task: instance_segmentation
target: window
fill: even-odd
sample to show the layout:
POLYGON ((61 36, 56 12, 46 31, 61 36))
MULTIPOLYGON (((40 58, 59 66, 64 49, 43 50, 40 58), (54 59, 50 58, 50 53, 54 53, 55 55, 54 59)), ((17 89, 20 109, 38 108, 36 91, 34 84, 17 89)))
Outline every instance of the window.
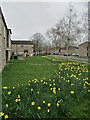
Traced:
POLYGON ((28 50, 24 50, 24 54, 26 51, 28 54, 28 50))

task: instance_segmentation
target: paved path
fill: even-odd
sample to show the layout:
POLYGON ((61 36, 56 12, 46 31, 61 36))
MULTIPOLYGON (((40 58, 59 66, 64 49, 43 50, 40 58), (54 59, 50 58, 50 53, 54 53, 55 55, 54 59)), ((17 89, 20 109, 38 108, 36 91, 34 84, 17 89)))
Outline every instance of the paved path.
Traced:
MULTIPOLYGON (((69 60, 79 62, 86 63, 90 65, 90 58, 80 58, 72 56, 68 56, 68 61, 69 60)), ((66 59, 67 57, 67 56, 54 55, 47 55, 50 56, 62 59, 62 58, 66 59)))
POLYGON ((7 65, 10 64, 24 64, 35 65, 58 65, 56 64, 37 64, 29 63, 25 63, 19 62, 21 63, 7 63, 7 65))

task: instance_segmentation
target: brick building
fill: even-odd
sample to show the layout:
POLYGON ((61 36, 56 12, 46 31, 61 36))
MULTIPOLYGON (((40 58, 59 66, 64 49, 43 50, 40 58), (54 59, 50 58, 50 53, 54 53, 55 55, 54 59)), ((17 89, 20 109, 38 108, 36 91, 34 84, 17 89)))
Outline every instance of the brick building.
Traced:
POLYGON ((6 24, 5 19, 2 12, 1 7, 0 8, 0 73, 6 64, 10 59, 11 51, 11 42, 10 44, 11 40, 11 32, 12 34, 11 29, 8 29, 6 24))
POLYGON ((79 52, 79 55, 82 56, 90 56, 90 42, 85 42, 83 43, 78 46, 79 47, 79 51, 78 49, 79 52))
POLYGON ((22 54, 23 56, 25 52, 26 53, 27 52, 29 56, 33 55, 33 51, 34 47, 33 49, 33 43, 30 41, 26 41, 16 40, 18 41, 12 40, 11 42, 12 50, 12 54, 14 51, 14 54, 18 55, 22 54))
MULTIPOLYGON (((69 47, 68 54, 71 55, 74 53, 77 54, 78 52, 78 47, 70 46, 69 47)), ((64 55, 67 54, 67 47, 63 47, 65 48, 61 48, 60 55, 64 55)))

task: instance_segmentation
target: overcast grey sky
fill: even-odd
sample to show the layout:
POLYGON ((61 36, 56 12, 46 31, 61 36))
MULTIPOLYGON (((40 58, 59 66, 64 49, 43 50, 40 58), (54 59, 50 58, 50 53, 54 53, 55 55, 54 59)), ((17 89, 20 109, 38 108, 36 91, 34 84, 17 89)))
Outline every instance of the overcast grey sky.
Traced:
MULTIPOLYGON (((8 28, 11 28, 13 33, 12 35, 12 39, 27 39, 33 35, 35 33, 39 32, 43 34, 45 34, 46 30, 52 27, 63 17, 64 17, 67 12, 69 4, 69 2, 55 2, 57 3, 49 2, 17 2, 2 2, 1 6, 2 6, 3 13, 5 17, 6 22, 8 26, 8 28)), ((73 2, 72 5, 74 5, 76 10, 78 13, 78 17, 80 17, 82 13, 86 12, 87 10, 87 8, 85 4, 81 2, 73 2)))

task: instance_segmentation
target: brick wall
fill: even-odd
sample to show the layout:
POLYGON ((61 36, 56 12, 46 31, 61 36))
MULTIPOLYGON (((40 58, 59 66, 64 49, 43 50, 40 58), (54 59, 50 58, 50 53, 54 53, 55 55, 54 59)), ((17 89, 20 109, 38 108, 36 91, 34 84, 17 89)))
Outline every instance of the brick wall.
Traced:
POLYGON ((0 14, 0 22, 1 20, 0 24, 1 30, 0 37, 0 41, 1 53, 0 57, 1 61, 0 68, 0 73, 6 64, 6 42, 7 36, 7 32, 6 28, 2 19, 2 16, 0 14), (4 36, 4 32, 5 30, 5 34, 4 36))
POLYGON ((16 53, 17 55, 21 52, 24 52, 24 50, 28 50, 28 55, 34 54, 33 53, 33 45, 29 45, 19 44, 12 44, 12 52, 16 53))
POLYGON ((82 56, 87 56, 87 46, 88 48, 88 56, 90 56, 90 47, 89 49, 90 45, 90 44, 87 43, 89 42, 86 42, 80 45, 79 46, 79 55, 82 56))

